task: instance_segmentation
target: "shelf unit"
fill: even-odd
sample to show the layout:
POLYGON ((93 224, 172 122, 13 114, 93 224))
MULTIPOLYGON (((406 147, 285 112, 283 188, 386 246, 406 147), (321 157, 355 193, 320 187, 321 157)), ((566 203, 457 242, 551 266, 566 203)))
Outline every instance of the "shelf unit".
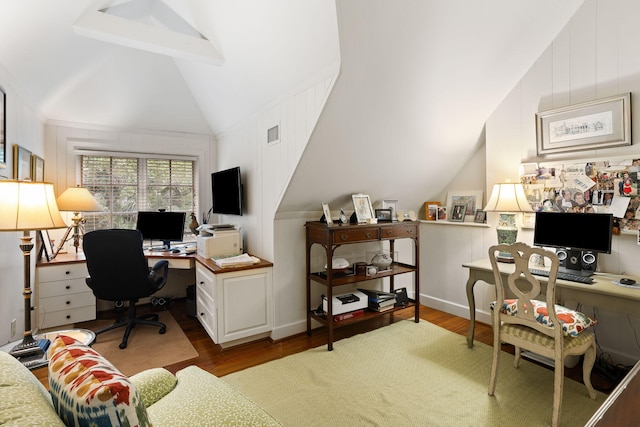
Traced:
POLYGON ((414 273, 414 295, 419 298, 419 221, 389 222, 374 224, 343 225, 337 224, 328 225, 318 221, 306 222, 306 278, 307 318, 307 334, 311 334, 311 322, 313 318, 327 328, 327 347, 330 352, 333 348, 333 329, 385 315, 409 308, 414 308, 415 322, 419 323, 419 302, 412 300, 406 307, 398 307, 384 312, 366 311, 364 315, 340 321, 333 321, 332 304, 328 304, 328 313, 319 314, 313 311, 311 301, 311 286, 312 282, 325 287, 327 301, 332 301, 334 287, 383 278, 388 276, 390 280, 390 290, 394 291, 394 277, 401 274, 414 273), (415 265, 393 262, 389 269, 372 276, 361 274, 346 275, 337 273, 328 268, 326 272, 311 272, 311 249, 314 244, 320 245, 325 249, 327 265, 331 265, 331 261, 335 250, 342 245, 372 242, 377 241, 389 241, 390 252, 394 253, 395 239, 411 239, 414 244, 415 265))

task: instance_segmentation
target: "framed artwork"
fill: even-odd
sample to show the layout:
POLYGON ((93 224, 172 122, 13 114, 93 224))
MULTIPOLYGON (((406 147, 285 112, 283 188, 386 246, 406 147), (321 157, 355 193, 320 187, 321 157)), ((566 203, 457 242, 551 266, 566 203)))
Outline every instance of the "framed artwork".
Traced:
POLYGON ((333 219, 332 221, 330 209, 328 203, 322 203, 322 208, 325 221, 328 225, 332 225, 333 223, 333 219))
POLYGON ((437 215, 436 220, 439 221, 446 221, 447 219, 447 207, 445 206, 438 206, 437 211, 437 215))
POLYGON ((474 222, 479 223, 485 223, 486 221, 486 213, 485 211, 481 209, 477 209, 475 213, 474 220, 474 222))
POLYGON ((37 251, 39 259, 43 254, 47 261, 51 261, 53 258, 53 248, 51 240, 47 230, 38 230, 38 238, 35 240, 40 240, 40 246, 37 251))
POLYGON ((6 168, 7 155, 6 150, 6 95, 3 88, 0 85, 0 168, 6 168))
POLYGON ((365 223, 367 219, 371 219, 374 218, 374 212, 371 203, 369 195, 361 194, 353 194, 352 199, 357 220, 358 223, 365 223))
POLYGON ((36 182, 44 182, 44 159, 36 155, 31 155, 31 169, 32 180, 36 182))
POLYGON ((375 209, 375 218, 382 222, 387 221, 387 222, 392 221, 392 213, 391 209, 375 209))
POLYGON ((13 154, 14 153, 13 159, 14 163, 13 168, 13 178, 17 180, 32 180, 31 156, 32 152, 14 143, 13 150, 14 148, 13 154))
POLYGON ((477 209, 482 209, 483 190, 476 190, 472 191, 467 190, 463 191, 448 191, 447 206, 452 217, 454 205, 464 204, 467 207, 465 213, 471 221, 477 209))
POLYGON ((536 113, 537 155, 558 153, 572 151, 598 149, 608 147, 631 145, 630 92, 619 95, 547 111, 536 113))
POLYGON ((396 221, 397 205, 398 200, 383 200, 382 204, 382 208, 385 209, 389 209, 391 210, 391 214, 392 220, 396 221))
POLYGON ((465 214, 467 206, 464 204, 454 204, 451 212, 450 221, 455 222, 463 222, 465 217, 465 214))

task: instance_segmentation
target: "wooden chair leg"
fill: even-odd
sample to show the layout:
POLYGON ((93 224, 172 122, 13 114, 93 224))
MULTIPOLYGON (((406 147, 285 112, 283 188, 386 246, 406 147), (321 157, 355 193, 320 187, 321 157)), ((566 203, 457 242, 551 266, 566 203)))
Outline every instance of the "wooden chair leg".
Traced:
POLYGON ((519 368, 519 363, 521 359, 521 348, 517 346, 516 345, 514 354, 515 354, 514 362, 514 366, 515 368, 519 368))
POLYGON ((596 393, 592 385, 591 380, 591 375, 592 369, 594 365, 596 357, 596 350, 595 339, 589 349, 585 352, 583 362, 583 381, 588 391, 590 398, 594 400, 596 399, 596 393))
POLYGON ((491 372, 490 381, 488 392, 489 396, 493 396, 495 391, 497 378, 497 373, 499 366, 499 362, 501 350, 500 340, 496 338, 493 344, 493 351, 491 372))
POLYGON ((559 425, 562 402, 563 396, 564 374, 564 360, 556 356, 555 360, 554 373, 554 383, 553 404, 552 421, 551 423, 552 427, 555 427, 559 425))

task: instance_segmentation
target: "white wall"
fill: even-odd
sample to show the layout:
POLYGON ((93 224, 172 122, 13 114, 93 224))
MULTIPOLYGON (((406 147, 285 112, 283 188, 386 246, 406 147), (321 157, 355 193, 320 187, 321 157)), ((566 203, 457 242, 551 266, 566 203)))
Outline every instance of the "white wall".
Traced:
MULTIPOLYGON (((0 232, 0 298, 0 343, 5 343, 21 338, 24 330, 24 307, 22 294, 24 283, 24 262, 22 253, 19 247, 21 233, 5 232, 0 232), (11 336, 10 324, 12 319, 16 319, 16 334, 11 336)), ((12 84, 12 77, 0 63, 0 84, 3 88, 6 95, 6 153, 7 159, 6 168, 0 168, 0 179, 13 177, 13 144, 18 144, 40 157, 44 157, 44 121, 34 108, 29 105, 12 84)), ((31 277, 34 278, 35 254, 33 249, 31 260, 31 277)), ((35 243, 35 232, 30 232, 33 238, 35 243)))
POLYGON ((300 319, 300 311, 304 315, 304 304, 291 303, 291 299, 300 302, 300 294, 304 295, 304 283, 297 280, 297 272, 304 264, 289 256, 291 250, 297 251, 303 231, 300 221, 294 214, 295 231, 282 230, 275 225, 276 209, 303 152, 337 76, 338 70, 336 65, 283 97, 274 101, 263 110, 248 117, 218 136, 218 170, 236 166, 241 166, 245 190, 246 210, 243 216, 220 216, 219 221, 241 225, 245 236, 245 251, 274 262, 275 329, 271 336, 276 339, 301 331, 290 332, 290 322, 300 319), (267 144, 267 129, 276 124, 280 125, 280 139, 278 143, 267 144))
MULTIPOLYGON (((638 22, 640 3, 634 0, 587 0, 568 24, 491 116, 486 125, 487 153, 487 185, 507 178, 518 179, 518 164, 523 160, 534 161, 550 160, 536 157, 535 113, 564 106, 628 92, 632 92, 632 127, 640 125, 640 62, 640 29, 638 22)), ((582 308, 589 314, 596 313, 600 322, 597 331, 597 339, 600 346, 622 363, 632 363, 640 358, 640 343, 636 337, 640 327, 640 309, 630 314, 613 312, 598 306, 582 308)), ((601 267, 606 271, 640 276, 640 264, 636 261, 640 251, 635 241, 635 235, 614 236, 613 253, 602 257, 601 267)), ((557 157, 568 160, 620 157, 640 158, 637 135, 628 147, 580 152, 557 157)))

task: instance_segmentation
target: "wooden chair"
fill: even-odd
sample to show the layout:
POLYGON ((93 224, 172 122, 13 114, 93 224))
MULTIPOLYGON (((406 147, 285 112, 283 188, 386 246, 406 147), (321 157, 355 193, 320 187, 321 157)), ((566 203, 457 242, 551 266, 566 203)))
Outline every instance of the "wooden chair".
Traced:
POLYGON ((539 248, 533 248, 523 243, 516 243, 512 245, 494 245, 489 250, 489 255, 494 274, 497 294, 497 300, 493 305, 493 356, 488 394, 494 396, 502 342, 515 345, 515 357, 514 366, 518 368, 522 349, 527 350, 554 360, 554 382, 552 426, 557 426, 559 422, 562 402, 565 358, 571 355, 584 355, 583 366, 583 381, 592 400, 597 397, 590 378, 596 355, 595 335, 590 327, 597 322, 580 313, 555 304, 556 278, 559 266, 559 260, 555 253, 539 248), (533 255, 540 255, 550 267, 550 273, 547 279, 546 297, 542 293, 540 281, 528 271, 530 260, 533 255), (515 270, 505 278, 499 271, 497 257, 498 252, 507 252, 513 255, 515 263, 515 270), (515 295, 515 299, 507 299, 505 295, 515 295))

